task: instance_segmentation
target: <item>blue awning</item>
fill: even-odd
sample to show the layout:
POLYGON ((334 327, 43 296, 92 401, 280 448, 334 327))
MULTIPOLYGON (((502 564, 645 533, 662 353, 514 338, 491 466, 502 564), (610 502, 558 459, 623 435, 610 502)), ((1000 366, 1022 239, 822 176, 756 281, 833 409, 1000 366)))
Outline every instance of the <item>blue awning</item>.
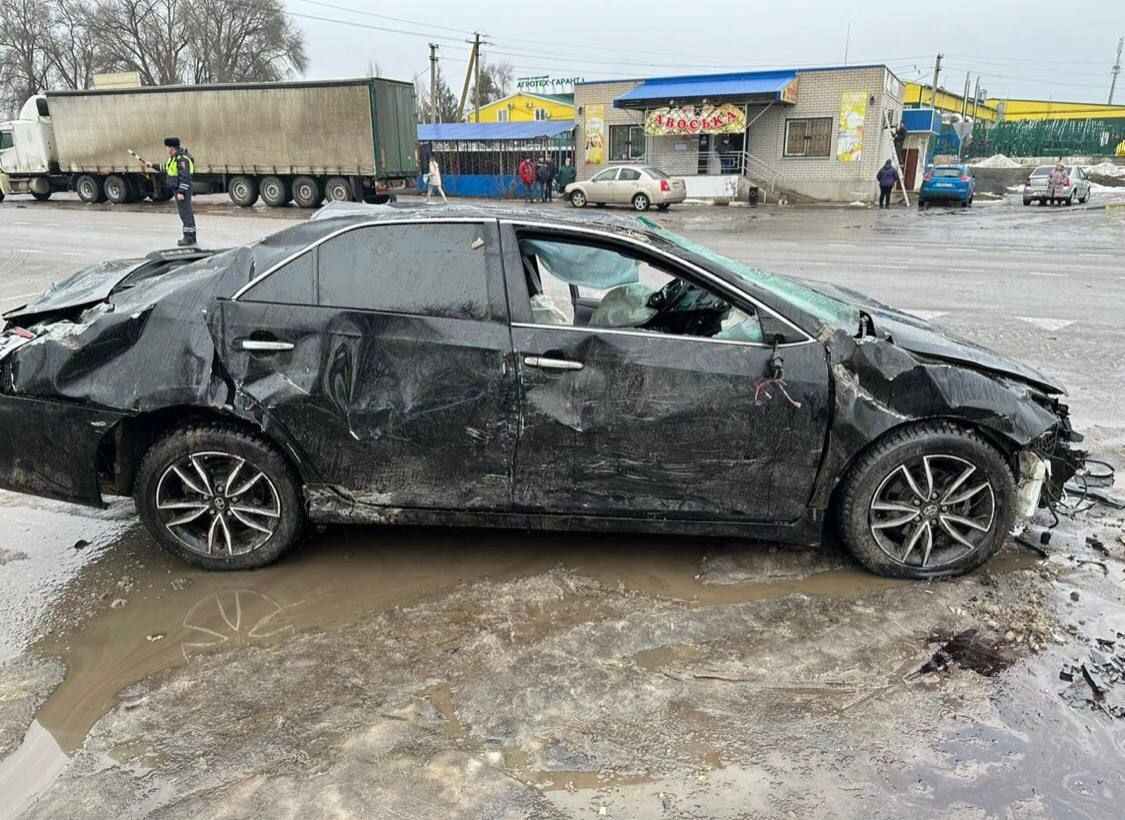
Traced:
POLYGON ((453 141, 528 140, 555 137, 573 130, 575 126, 574 120, 543 120, 539 121, 496 123, 453 123, 421 124, 417 125, 417 137, 420 142, 453 141))
POLYGON ((759 102, 778 101, 795 102, 795 94, 785 95, 786 90, 797 80, 797 72, 793 70, 655 78, 646 80, 630 91, 614 100, 614 106, 620 108, 645 108, 657 103, 710 100, 759 102))

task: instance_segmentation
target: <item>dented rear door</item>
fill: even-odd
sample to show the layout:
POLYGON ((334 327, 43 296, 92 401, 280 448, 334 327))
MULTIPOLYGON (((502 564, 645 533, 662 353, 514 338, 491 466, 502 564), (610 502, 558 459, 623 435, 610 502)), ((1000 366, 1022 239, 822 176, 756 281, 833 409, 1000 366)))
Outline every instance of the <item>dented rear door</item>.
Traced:
POLYGON ((279 436, 291 442, 315 474, 310 483, 330 487, 355 504, 375 507, 509 509, 511 502, 511 464, 514 450, 515 376, 509 364, 511 349, 495 222, 462 220, 447 223, 366 225, 340 231, 224 305, 224 356, 245 411, 280 429, 279 436))

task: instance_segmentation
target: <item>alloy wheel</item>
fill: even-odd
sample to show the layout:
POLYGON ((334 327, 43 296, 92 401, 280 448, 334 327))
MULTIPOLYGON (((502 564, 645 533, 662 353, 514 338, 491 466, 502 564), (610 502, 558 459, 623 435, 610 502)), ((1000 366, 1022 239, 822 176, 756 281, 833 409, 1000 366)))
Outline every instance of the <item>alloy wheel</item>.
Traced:
POLYGON ((156 508, 160 521, 168 532, 189 550, 208 557, 223 557, 245 555, 264 545, 274 534, 281 521, 282 508, 278 490, 267 474, 243 457, 219 451, 203 451, 189 454, 170 465, 162 474, 156 487, 156 508))
POLYGON ((869 526, 871 534, 882 551, 895 562, 903 566, 936 569, 960 560, 988 543, 997 516, 995 493, 991 482, 983 470, 964 458, 946 454, 921 456, 901 464, 889 473, 876 490, 869 508, 869 526))

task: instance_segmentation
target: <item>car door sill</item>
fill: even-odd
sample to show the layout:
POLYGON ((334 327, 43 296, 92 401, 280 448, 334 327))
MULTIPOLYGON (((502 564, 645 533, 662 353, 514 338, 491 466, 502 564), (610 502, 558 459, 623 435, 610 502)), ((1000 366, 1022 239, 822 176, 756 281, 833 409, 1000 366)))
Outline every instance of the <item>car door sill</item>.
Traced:
POLYGON ((383 506, 364 502, 335 487, 320 485, 307 485, 305 493, 310 518, 319 523, 390 524, 430 526, 453 526, 560 531, 662 533, 767 538, 787 543, 817 545, 823 516, 812 510, 794 522, 768 522, 737 519, 690 518, 650 515, 632 516, 542 512, 451 509, 383 506))

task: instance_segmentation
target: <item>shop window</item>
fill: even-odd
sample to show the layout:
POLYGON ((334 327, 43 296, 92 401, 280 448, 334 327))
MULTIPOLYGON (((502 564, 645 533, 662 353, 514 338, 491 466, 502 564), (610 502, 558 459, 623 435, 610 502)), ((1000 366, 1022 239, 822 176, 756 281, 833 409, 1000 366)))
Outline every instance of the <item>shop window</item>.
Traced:
POLYGON ((540 121, 549 120, 549 113, 545 109, 541 108, 537 108, 535 111, 535 120, 540 121))
POLYGON ((787 119, 786 126, 784 156, 789 157, 831 157, 832 118, 787 119))
POLYGON ((497 122, 509 122, 509 112, 506 108, 502 108, 497 111, 497 122))
POLYGON ((643 125, 610 125, 609 129, 610 143, 610 161, 642 161, 645 157, 645 137, 643 125))

